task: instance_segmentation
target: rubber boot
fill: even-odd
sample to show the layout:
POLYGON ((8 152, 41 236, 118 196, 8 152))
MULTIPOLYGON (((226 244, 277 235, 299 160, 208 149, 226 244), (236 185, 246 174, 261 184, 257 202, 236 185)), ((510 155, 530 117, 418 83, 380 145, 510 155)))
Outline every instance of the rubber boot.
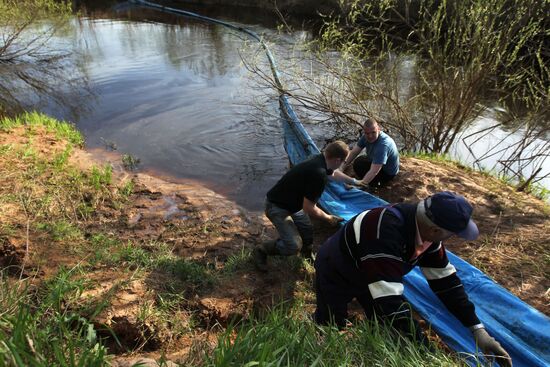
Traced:
POLYGON ((255 265, 257 269, 263 272, 268 272, 267 263, 267 259, 268 255, 275 255, 279 254, 276 246, 277 240, 268 240, 270 241, 265 241, 260 245, 254 249, 252 255, 255 265))

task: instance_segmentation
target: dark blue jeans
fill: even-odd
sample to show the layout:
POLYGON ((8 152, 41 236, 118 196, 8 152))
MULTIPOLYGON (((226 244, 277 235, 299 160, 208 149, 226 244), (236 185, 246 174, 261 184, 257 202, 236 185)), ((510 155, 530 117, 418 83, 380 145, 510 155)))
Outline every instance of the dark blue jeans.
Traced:
POLYGON ((279 254, 289 256, 297 254, 303 246, 310 246, 313 242, 313 227, 307 214, 302 210, 292 213, 266 200, 265 205, 265 214, 273 224, 277 230, 279 235, 276 246, 279 254))
POLYGON ((346 263, 344 259, 339 252, 338 242, 342 229, 325 241, 325 243, 320 248, 315 261, 315 270, 316 310, 314 316, 315 321, 319 324, 324 325, 331 323, 335 323, 339 328, 344 328, 348 317, 348 305, 355 297, 363 308, 367 318, 374 317, 373 300, 368 290, 360 290, 355 287, 348 278, 339 272, 338 266, 351 267, 355 266, 352 262, 346 263))
MULTIPOLYGON (((354 160, 353 164, 353 168, 356 175, 358 179, 362 179, 370 169, 372 164, 369 160, 366 155, 360 155, 354 160)), ((382 186, 390 181, 396 176, 385 173, 382 168, 375 177, 371 181, 368 186, 373 187, 382 186)))

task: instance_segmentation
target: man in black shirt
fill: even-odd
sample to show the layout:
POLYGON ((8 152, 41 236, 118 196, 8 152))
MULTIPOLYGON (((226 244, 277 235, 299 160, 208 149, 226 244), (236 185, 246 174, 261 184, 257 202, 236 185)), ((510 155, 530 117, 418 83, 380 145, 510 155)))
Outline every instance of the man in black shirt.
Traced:
POLYGON ((310 221, 309 216, 324 220, 334 225, 343 219, 336 216, 327 214, 319 208, 316 204, 324 190, 328 176, 342 182, 353 183, 354 179, 336 170, 346 158, 349 152, 348 146, 343 141, 336 141, 327 145, 323 153, 314 156, 298 164, 289 170, 275 185, 272 189, 268 191, 265 206, 265 213, 279 233, 279 239, 266 241, 254 250, 253 255, 257 268, 262 271, 267 271, 267 255, 278 255, 289 256, 294 255, 301 251, 305 257, 311 257, 313 238, 313 228, 310 221))
POLYGON ((439 192, 417 203, 409 204, 404 203, 367 210, 350 219, 337 233, 325 241, 319 250, 315 263, 317 307, 314 320, 321 324, 334 322, 340 327, 345 327, 347 315, 347 304, 355 297, 362 306, 368 318, 377 316, 387 321, 401 332, 425 342, 425 338, 411 317, 411 312, 403 297, 403 276, 415 267, 419 266, 430 287, 446 307, 462 324, 470 329, 480 349, 496 358, 501 366, 513 366, 509 355, 494 338, 489 335, 476 315, 474 304, 470 301, 457 274, 454 266, 448 261, 442 241, 455 235, 467 240, 474 240, 480 233, 471 218, 473 209, 464 197, 450 192, 439 192))

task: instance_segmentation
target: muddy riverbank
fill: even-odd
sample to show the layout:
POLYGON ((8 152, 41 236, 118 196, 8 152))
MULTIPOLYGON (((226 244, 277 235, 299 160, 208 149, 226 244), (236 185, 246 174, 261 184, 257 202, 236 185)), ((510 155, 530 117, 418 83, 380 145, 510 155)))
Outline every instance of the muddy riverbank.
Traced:
MULTIPOLYGON (((0 195, 0 263, 12 283, 23 282, 41 290, 64 269, 70 269, 72 281, 85 281, 86 286, 75 296, 66 299, 64 307, 89 319, 104 340, 114 360, 113 365, 120 365, 144 357, 158 359, 162 355, 173 362, 186 363, 196 358, 197 348, 207 350, 216 346, 218 336, 230 322, 263 313, 282 302, 301 304, 306 314, 314 310, 315 300, 312 285, 314 274, 312 266, 296 257, 270 259, 270 271, 266 274, 256 272, 249 253, 261 241, 274 234, 274 230, 262 213, 249 212, 222 196, 194 183, 172 183, 147 175, 124 170, 121 157, 105 154, 100 160, 43 127, 23 125, 0 131, 0 195)), ((549 209, 542 201, 516 191, 495 179, 454 164, 405 157, 402 161, 401 173, 389 188, 375 193, 389 202, 413 201, 440 190, 452 190, 465 195, 475 206, 475 217, 482 234, 478 240, 464 244, 449 244, 452 250, 485 272, 513 293, 546 314, 550 314, 550 271, 547 255, 550 251, 547 229, 550 225, 549 209)), ((316 222, 315 249, 335 230, 316 222)))

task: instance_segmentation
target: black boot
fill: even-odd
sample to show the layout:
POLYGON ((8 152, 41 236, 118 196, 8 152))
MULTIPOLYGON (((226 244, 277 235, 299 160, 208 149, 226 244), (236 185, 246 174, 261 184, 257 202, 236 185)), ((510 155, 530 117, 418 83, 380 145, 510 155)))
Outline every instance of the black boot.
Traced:
POLYGON ((263 272, 268 272, 267 263, 267 259, 268 255, 278 255, 278 251, 276 247, 277 240, 268 240, 270 241, 265 241, 253 250, 252 255, 255 265, 257 269, 263 272))
POLYGON ((300 251, 301 256, 305 259, 311 262, 314 260, 313 253, 312 254, 313 249, 311 244, 309 245, 303 245, 300 251))

